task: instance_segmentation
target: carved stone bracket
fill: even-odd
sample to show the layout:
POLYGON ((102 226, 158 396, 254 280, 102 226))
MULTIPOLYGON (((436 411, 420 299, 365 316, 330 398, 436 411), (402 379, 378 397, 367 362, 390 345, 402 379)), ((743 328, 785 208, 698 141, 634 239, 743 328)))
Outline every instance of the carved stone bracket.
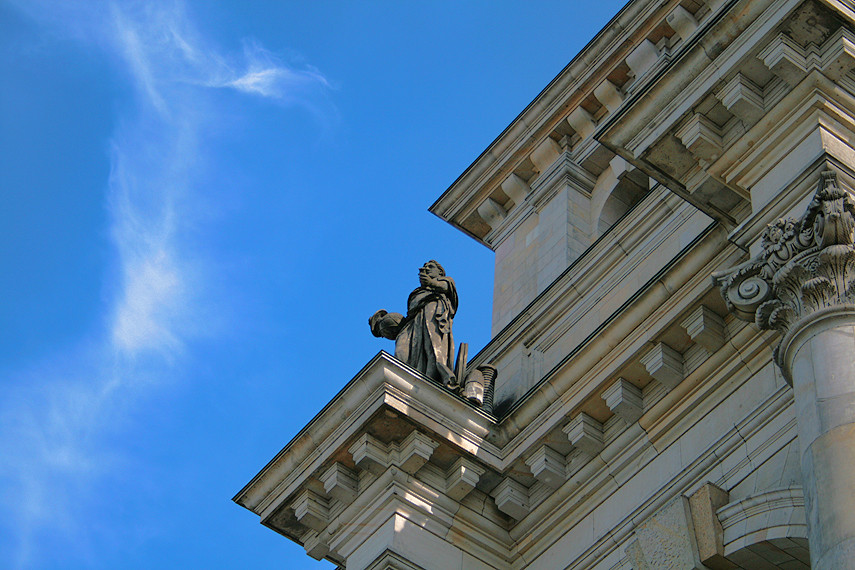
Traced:
MULTIPOLYGON (((755 323, 762 329, 779 331, 784 336, 796 322, 823 308, 855 301, 855 245, 852 240, 855 227, 855 202, 847 191, 839 187, 836 172, 824 171, 821 175, 816 194, 801 219, 783 218, 767 226, 762 236, 762 252, 748 262, 713 275, 713 283, 719 287, 729 309, 741 319, 755 323)), ((776 362, 781 365, 778 345, 775 351, 776 362)))

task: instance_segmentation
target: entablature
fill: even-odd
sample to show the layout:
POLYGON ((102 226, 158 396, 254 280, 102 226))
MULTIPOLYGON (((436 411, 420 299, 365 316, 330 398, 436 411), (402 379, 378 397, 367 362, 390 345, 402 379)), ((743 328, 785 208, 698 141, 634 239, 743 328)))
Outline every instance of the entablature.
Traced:
POLYGON ((662 69, 634 93, 593 135, 604 145, 664 183, 675 192, 732 229, 776 199, 789 181, 781 178, 788 172, 796 176, 823 152, 847 154, 834 140, 851 140, 852 94, 855 49, 851 9, 841 2, 813 0, 730 1, 695 39, 686 43, 662 69), (784 169, 779 165, 785 156, 789 164, 784 169))
POLYGON ((648 193, 640 202, 589 248, 506 326, 500 330, 473 360, 474 365, 491 362, 504 368, 495 386, 495 404, 506 410, 520 400, 526 391, 611 315, 643 290, 645 284, 659 271, 681 255, 689 245, 709 227, 711 220, 661 186, 648 193))
MULTIPOLYGON (((366 529, 384 528, 386 520, 418 521, 417 526, 439 536, 464 536, 474 555, 497 568, 513 566, 536 545, 519 539, 522 532, 552 537, 557 531, 553 520, 559 511, 574 511, 559 526, 566 530, 607 497, 615 482, 621 484, 678 437, 673 431, 686 429, 688 415, 726 380, 752 373, 753 364, 734 377, 734 372, 749 363, 768 359, 767 336, 740 322, 718 316, 708 275, 711 268, 735 263, 745 255, 738 248, 723 244, 723 229, 713 224, 690 244, 628 303, 577 348, 513 409, 500 419, 487 414, 385 353, 378 354, 234 499, 260 516, 264 525, 304 545, 310 555, 344 564, 366 543, 366 529)), ((650 201, 661 206, 674 198, 650 201)))
POLYGON ((485 237, 496 230, 496 224, 523 202, 526 194, 564 149, 573 161, 593 179, 597 179, 615 156, 615 152, 594 139, 598 128, 622 108, 627 100, 686 44, 699 28, 715 18, 725 2, 721 0, 649 0, 631 2, 592 40, 431 207, 431 211, 489 247, 493 247, 485 237))

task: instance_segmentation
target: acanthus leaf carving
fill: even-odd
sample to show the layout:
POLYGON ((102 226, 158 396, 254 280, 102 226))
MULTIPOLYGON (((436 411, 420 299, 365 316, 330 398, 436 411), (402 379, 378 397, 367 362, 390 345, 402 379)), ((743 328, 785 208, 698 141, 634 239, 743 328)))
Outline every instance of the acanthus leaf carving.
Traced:
POLYGON ((774 293, 778 299, 792 308, 796 314, 800 314, 804 311, 803 298, 803 287, 813 277, 811 271, 796 259, 793 259, 775 273, 772 280, 774 293))
POLYGON ((817 277, 808 280, 802 287, 803 306, 807 308, 809 312, 813 312, 831 305, 836 296, 836 289, 834 285, 831 281, 824 277, 817 277))
POLYGON ((833 245, 824 249, 818 256, 817 274, 833 282, 838 295, 838 302, 843 302, 848 295, 849 284, 855 279, 855 248, 847 245, 833 245))
POLYGON ((756 311, 755 324, 762 329, 773 330, 785 330, 788 328, 793 316, 793 312, 791 308, 776 299, 772 299, 761 304, 756 311))
POLYGON ((855 202, 848 191, 840 186, 835 172, 826 171, 821 174, 816 194, 801 219, 783 218, 768 225, 761 237, 762 252, 751 260, 736 267, 713 274, 713 283, 719 287, 728 307, 738 318, 754 323, 762 329, 773 330, 786 334, 795 322, 814 312, 838 303, 848 303, 855 299, 855 202))
POLYGON ((853 245, 853 230, 855 230, 855 204, 849 194, 837 184, 836 172, 827 171, 822 173, 819 187, 814 198, 809 205, 802 223, 803 232, 811 224, 819 246, 823 248, 835 245, 853 245))

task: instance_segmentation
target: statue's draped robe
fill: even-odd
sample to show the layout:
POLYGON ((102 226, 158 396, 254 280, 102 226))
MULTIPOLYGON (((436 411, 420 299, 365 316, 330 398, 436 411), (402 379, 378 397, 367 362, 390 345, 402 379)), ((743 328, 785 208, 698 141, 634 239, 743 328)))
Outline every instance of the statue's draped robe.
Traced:
POLYGON ((454 281, 448 277, 439 277, 437 280, 447 284, 447 291, 422 286, 416 289, 409 295, 407 317, 396 339, 395 356, 427 376, 449 387, 456 387, 458 383, 453 371, 454 345, 452 334, 452 320, 458 307, 458 299, 454 281))

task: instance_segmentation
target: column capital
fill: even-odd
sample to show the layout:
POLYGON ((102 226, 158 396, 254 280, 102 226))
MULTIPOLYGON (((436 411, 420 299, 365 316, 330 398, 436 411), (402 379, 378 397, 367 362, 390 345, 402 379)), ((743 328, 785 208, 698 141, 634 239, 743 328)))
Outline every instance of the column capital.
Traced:
MULTIPOLYGON (((762 329, 779 331, 785 338, 803 320, 823 309, 853 304, 855 297, 855 204, 849 192, 838 184, 837 174, 832 171, 823 171, 815 194, 801 219, 782 218, 768 225, 761 237, 762 251, 747 263, 713 274, 713 283, 718 286, 729 310, 739 318, 756 324, 762 329)), ((787 376, 781 357, 779 345, 775 350, 775 359, 787 376)))

